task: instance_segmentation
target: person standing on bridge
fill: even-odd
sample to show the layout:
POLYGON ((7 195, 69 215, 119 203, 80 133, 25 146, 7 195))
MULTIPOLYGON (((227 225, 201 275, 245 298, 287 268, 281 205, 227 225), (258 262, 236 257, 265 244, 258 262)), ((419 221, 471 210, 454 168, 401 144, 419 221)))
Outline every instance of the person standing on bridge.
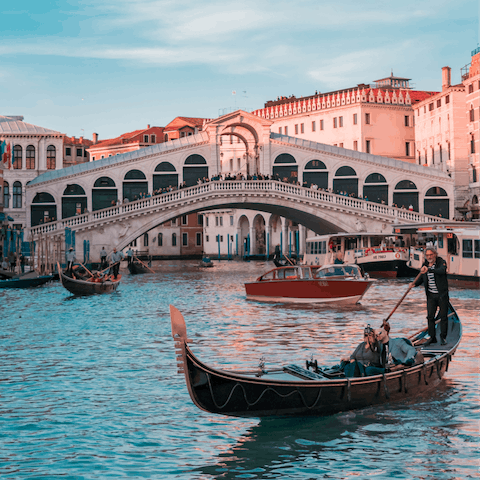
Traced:
POLYGON ((120 262, 123 260, 124 256, 122 252, 117 252, 117 248, 114 248, 113 252, 111 255, 111 273, 115 280, 118 276, 120 266, 120 262))

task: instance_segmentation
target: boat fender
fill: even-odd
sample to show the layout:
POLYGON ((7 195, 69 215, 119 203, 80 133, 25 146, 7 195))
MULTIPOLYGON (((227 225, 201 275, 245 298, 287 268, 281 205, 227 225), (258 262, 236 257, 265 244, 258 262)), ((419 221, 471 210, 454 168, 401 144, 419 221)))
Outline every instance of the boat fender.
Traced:
POLYGON ((405 394, 409 393, 408 392, 407 381, 407 374, 405 370, 403 372, 403 389, 405 394))
POLYGON ((383 380, 385 396, 387 400, 390 398, 389 390, 388 389, 386 376, 387 375, 383 374, 383 380))
POLYGON ((435 361, 437 373, 439 379, 443 378, 442 377, 441 370, 441 363, 438 359, 435 361))
POLYGON ((444 371, 448 372, 449 364, 451 360, 451 355, 449 354, 447 354, 446 359, 446 370, 444 371))
POLYGON ((349 377, 347 380, 347 401, 350 402, 351 400, 351 381, 349 377))
POLYGON ((399 259, 400 258, 400 254, 398 253, 396 253, 395 256, 396 259, 399 259))

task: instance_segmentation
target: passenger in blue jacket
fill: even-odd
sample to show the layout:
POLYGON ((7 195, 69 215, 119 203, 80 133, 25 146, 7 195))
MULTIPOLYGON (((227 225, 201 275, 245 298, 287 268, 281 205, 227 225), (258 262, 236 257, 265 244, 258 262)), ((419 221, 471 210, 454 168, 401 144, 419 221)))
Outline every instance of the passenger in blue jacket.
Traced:
POLYGON ((390 338, 386 326, 376 330, 376 336, 377 340, 381 345, 381 363, 384 368, 392 368, 393 366, 400 365, 412 366, 423 362, 423 355, 415 349, 410 340, 403 338, 390 338))
POLYGON ((448 324, 448 314, 449 298, 447 276, 447 266, 445 260, 438 256, 436 249, 432 247, 427 247, 425 251, 425 261, 420 271, 421 275, 411 286, 417 286, 424 283, 427 300, 427 310, 428 332, 430 338, 424 345, 437 343, 435 323, 435 318, 438 308, 440 320, 440 341, 441 345, 446 345, 446 341, 448 324))

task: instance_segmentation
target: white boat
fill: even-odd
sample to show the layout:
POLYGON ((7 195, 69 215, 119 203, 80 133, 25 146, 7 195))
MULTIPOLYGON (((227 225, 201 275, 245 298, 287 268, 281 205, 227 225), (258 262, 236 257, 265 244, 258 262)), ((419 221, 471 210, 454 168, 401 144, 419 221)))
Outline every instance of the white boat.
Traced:
POLYGON ((409 247, 402 235, 360 232, 362 233, 345 233, 333 234, 311 237, 306 240, 306 252, 303 263, 307 265, 318 265, 333 264, 340 251, 345 263, 354 263, 360 266, 365 272, 374 277, 398 277, 411 276, 414 272, 408 267, 409 255, 409 247))
POLYGON ((404 237, 409 236, 410 249, 408 266, 418 272, 425 260, 424 253, 426 247, 431 246, 435 247, 439 256, 447 262, 447 273, 448 279, 468 288, 480 288, 479 276, 480 270, 480 225, 472 222, 456 222, 433 225, 407 225, 394 228, 395 233, 400 234, 404 237))

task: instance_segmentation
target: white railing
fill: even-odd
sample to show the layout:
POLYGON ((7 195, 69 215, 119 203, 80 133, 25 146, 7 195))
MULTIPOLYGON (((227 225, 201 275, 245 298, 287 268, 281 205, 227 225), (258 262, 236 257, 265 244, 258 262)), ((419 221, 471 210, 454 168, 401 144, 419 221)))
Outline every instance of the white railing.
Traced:
POLYGON ((66 228, 72 228, 91 223, 98 223, 107 218, 121 218, 135 212, 148 212, 148 210, 156 210, 158 206, 170 206, 184 199, 194 198, 198 201, 220 192, 231 193, 274 192, 281 193, 289 198, 293 196, 311 203, 312 200, 319 204, 334 205, 357 211, 365 211, 383 218, 388 217, 392 220, 396 218, 411 223, 424 223, 443 222, 445 219, 359 199, 335 194, 320 190, 315 190, 274 180, 240 181, 223 180, 204 183, 190 187, 169 192, 85 214, 29 228, 31 235, 61 233, 66 228))

